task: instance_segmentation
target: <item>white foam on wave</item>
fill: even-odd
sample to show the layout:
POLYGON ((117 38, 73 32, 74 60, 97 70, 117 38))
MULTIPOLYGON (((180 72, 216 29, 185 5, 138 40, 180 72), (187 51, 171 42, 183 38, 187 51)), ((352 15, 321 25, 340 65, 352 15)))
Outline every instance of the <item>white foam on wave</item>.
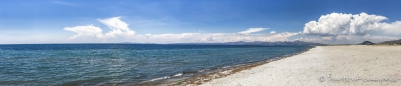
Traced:
POLYGON ((234 66, 225 66, 221 68, 223 68, 223 69, 232 67, 234 66))
POLYGON ((183 72, 176 74, 172 76, 166 76, 158 78, 151 79, 151 80, 145 81, 143 82, 148 82, 155 81, 159 80, 168 79, 172 77, 176 77, 184 75, 183 74, 183 72))
POLYGON ((166 79, 170 78, 170 76, 164 76, 166 77, 162 77, 149 80, 150 81, 155 81, 159 80, 166 79))
POLYGON ((183 72, 177 74, 175 74, 174 77, 181 76, 183 75, 183 72))
POLYGON ((203 69, 201 70, 196 71, 199 72, 203 72, 211 69, 203 69))

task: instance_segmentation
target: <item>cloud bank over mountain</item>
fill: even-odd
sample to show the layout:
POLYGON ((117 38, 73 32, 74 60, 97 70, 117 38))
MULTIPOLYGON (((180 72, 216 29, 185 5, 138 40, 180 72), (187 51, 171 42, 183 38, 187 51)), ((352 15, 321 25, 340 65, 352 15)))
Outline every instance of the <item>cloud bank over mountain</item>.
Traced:
POLYGON ((140 42, 163 43, 193 43, 197 42, 212 43, 228 42, 243 41, 249 41, 247 42, 256 41, 290 41, 288 38, 293 36, 299 34, 298 32, 294 33, 290 32, 277 33, 274 31, 264 33, 256 34, 252 34, 254 33, 269 29, 270 28, 250 28, 243 31, 239 31, 238 33, 192 33, 170 34, 147 34, 143 35, 135 34, 135 31, 130 29, 128 24, 121 20, 120 17, 111 17, 113 18, 102 19, 98 19, 101 23, 107 26, 112 30, 104 34, 103 33, 101 28, 91 25, 82 26, 66 27, 63 30, 75 32, 77 34, 69 38, 72 41, 84 42, 88 41, 105 42, 140 42))
POLYGON ((135 34, 134 30, 130 29, 128 24, 120 19, 122 17, 115 17, 104 19, 98 19, 99 22, 107 26, 111 30, 108 32, 103 32, 103 29, 93 25, 66 27, 63 30, 75 32, 77 34, 71 37, 70 36, 70 41, 84 42, 88 41, 99 42, 139 42, 162 43, 193 43, 197 42, 210 43, 231 42, 240 41, 279 41, 292 41, 296 40, 312 42, 326 43, 330 44, 337 43, 356 43, 367 40, 372 41, 382 41, 399 39, 401 35, 401 21, 396 21, 388 23, 383 21, 388 20, 387 17, 378 15, 363 13, 358 14, 334 13, 323 15, 316 21, 314 20, 306 23, 302 31, 298 32, 286 32, 278 33, 272 30, 264 32, 265 30, 269 30, 269 28, 251 28, 235 33, 202 33, 198 32, 194 33, 188 32, 187 33, 173 34, 168 33, 164 34, 135 34))

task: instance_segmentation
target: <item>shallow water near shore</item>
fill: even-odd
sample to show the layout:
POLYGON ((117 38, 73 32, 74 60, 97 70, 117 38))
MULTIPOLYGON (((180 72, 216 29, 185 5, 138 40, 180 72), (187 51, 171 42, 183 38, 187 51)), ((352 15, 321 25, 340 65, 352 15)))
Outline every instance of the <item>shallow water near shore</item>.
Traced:
POLYGON ((297 53, 310 48, 310 46, 278 47, 260 46, 236 45, 170 45, 148 44, 25 44, 21 45, 0 45, 0 76, 0 85, 98 85, 114 83, 126 83, 128 84, 154 81, 174 78, 187 77, 217 69, 236 65, 249 63, 266 60, 277 57, 297 53))

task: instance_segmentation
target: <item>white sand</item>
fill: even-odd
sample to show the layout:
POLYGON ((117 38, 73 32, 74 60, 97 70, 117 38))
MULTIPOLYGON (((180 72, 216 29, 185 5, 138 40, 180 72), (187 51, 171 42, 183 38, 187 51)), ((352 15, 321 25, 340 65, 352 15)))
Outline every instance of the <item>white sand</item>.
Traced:
POLYGON ((338 85, 345 86, 343 85, 373 86, 384 85, 393 86, 397 86, 401 85, 401 46, 357 46, 319 46, 304 53, 276 61, 272 62, 233 74, 226 77, 215 79, 201 85, 208 86, 283 86, 325 86, 332 85, 336 86, 338 85), (392 78, 390 82, 389 79, 381 81, 366 81, 369 79, 382 79, 385 78, 392 78), (344 77, 349 79, 344 79, 344 77), (331 75, 331 78, 328 76, 331 75))

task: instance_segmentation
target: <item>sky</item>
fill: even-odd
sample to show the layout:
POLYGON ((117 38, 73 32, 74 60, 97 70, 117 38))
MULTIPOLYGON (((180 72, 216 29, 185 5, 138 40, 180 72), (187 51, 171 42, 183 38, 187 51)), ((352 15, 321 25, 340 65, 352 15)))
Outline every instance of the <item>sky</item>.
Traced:
POLYGON ((118 43, 122 42, 145 43, 216 43, 242 41, 250 42, 255 41, 264 41, 268 42, 281 41, 293 41, 297 40, 301 41, 331 44, 353 44, 365 41, 379 42, 390 40, 396 40, 401 38, 401 10, 400 0, 98 0, 94 1, 90 0, 0 0, 0 44, 23 44, 58 43, 118 43))

